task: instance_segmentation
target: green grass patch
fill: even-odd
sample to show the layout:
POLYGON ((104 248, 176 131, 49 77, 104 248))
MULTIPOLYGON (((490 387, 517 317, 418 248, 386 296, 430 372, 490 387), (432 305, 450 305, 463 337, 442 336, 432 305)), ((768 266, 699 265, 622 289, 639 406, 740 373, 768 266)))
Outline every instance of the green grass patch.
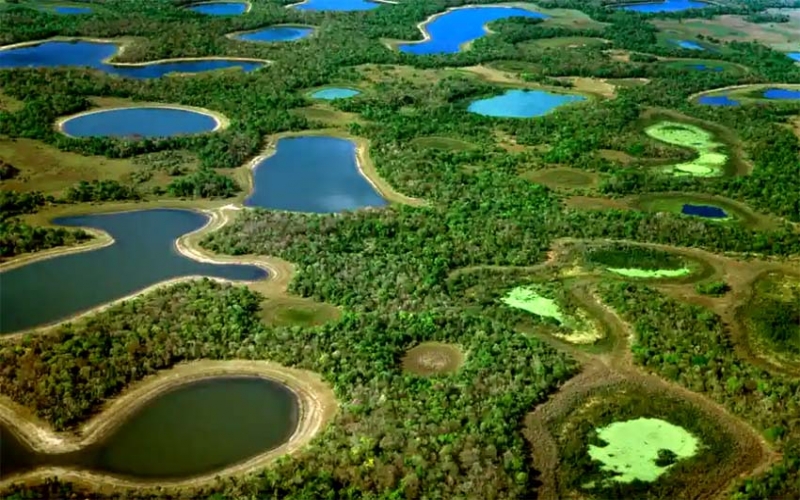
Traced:
POLYGON ((731 199, 717 196, 701 194, 667 193, 661 194, 644 195, 632 201, 631 205, 638 209, 656 212, 668 212, 690 217, 696 216, 681 214, 684 204, 701 205, 709 205, 721 208, 730 216, 726 218, 717 219, 698 217, 705 221, 714 222, 735 222, 740 223, 749 228, 760 230, 771 230, 777 227, 777 220, 767 215, 758 214, 745 204, 731 199))
POLYGON ((412 139, 411 144, 417 148, 422 149, 439 149, 457 151, 465 151, 475 149, 475 145, 469 142, 454 138, 439 136, 430 136, 426 137, 419 137, 412 139))
POLYGON ((661 269, 649 270, 637 268, 607 268, 608 271, 627 277, 638 278, 648 278, 652 279, 667 278, 672 278, 686 276, 691 274, 692 270, 687 267, 677 269, 661 269))
POLYGON ((586 37, 559 37, 557 38, 551 38, 539 39, 523 43, 522 46, 528 46, 540 48, 571 48, 604 46, 610 42, 600 38, 586 37))
POLYGON ((545 169, 526 172, 522 174, 522 178, 553 188, 564 188, 569 189, 592 188, 598 185, 599 179, 599 175, 595 173, 569 168, 556 168, 552 169, 545 169))
POLYGON ((686 266, 685 260, 671 253, 647 247, 632 245, 616 245, 591 248, 586 254, 585 258, 589 263, 596 264, 609 269, 637 269, 647 271, 682 271, 686 266))
POLYGON ((562 313, 560 308, 555 300, 541 295, 529 287, 518 287, 511 290, 502 300, 506 304, 512 307, 520 309, 544 318, 550 318, 556 321, 560 325, 566 325, 569 321, 567 317, 562 313))
POLYGON ((328 304, 315 302, 311 300, 297 297, 277 297, 264 300, 261 305, 259 316, 265 323, 275 326, 300 326, 309 327, 318 326, 328 322, 338 320, 341 314, 338 308, 328 304))
POLYGON ((800 353, 800 279, 776 273, 769 273, 753 284, 753 296, 740 311, 740 315, 744 322, 751 345, 768 356, 782 362, 797 364, 800 353))
POLYGON ((713 134, 697 126, 688 124, 668 121, 663 121, 644 128, 648 136, 668 144, 690 149, 696 152, 698 156, 694 160, 661 167, 666 172, 678 176, 713 177, 722 175, 729 158, 728 154, 723 152, 725 148, 723 144, 715 140, 713 134))

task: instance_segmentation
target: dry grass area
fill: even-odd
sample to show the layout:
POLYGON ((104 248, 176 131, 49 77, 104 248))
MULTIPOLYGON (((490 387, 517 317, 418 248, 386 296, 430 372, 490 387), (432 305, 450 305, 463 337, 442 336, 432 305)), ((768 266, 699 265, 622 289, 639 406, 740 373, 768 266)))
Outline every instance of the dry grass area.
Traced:
POLYGON ((291 112, 304 117, 312 122, 317 122, 327 126, 345 126, 354 123, 363 123, 358 114, 345 112, 334 109, 327 105, 323 104, 317 104, 312 106, 290 110, 291 112))
POLYGON ((633 164, 638 160, 636 158, 622 151, 606 149, 600 149, 597 154, 602 158, 612 162, 622 164, 623 166, 627 166, 633 164))
POLYGON ((577 196, 573 196, 566 199, 565 202, 568 207, 573 208, 595 210, 606 210, 610 209, 625 210, 629 209, 628 205, 625 201, 599 197, 577 196))
POLYGON ((555 168, 538 170, 527 172, 521 175, 526 179, 555 189, 591 188, 596 186, 599 181, 599 175, 595 173, 571 168, 555 168))
POLYGON ((622 62, 630 62, 631 52, 626 50, 618 49, 609 49, 609 50, 602 51, 609 56, 613 61, 622 62))
POLYGON ((405 371, 418 375, 427 376, 452 373, 458 370, 464 361, 464 355, 458 346, 436 342, 426 342, 418 345, 407 351, 402 361, 402 366, 405 371))
POLYGON ((753 41, 769 46, 776 50, 783 51, 796 50, 800 45, 800 10, 781 9, 780 13, 790 16, 790 23, 771 23, 759 24, 746 21, 742 16, 730 15, 719 16, 712 19, 656 20, 652 22, 662 31, 682 35, 696 35, 700 34, 720 39, 726 41, 753 41))
POLYGON ((616 97, 616 86, 605 79, 592 78, 586 77, 557 77, 558 80, 568 82, 572 84, 572 89, 583 93, 587 93, 600 96, 606 98, 612 98, 616 97))
POLYGON ((438 81, 448 76, 449 71, 442 69, 419 69, 409 66, 395 65, 365 64, 355 67, 363 79, 370 83, 393 82, 406 80, 414 84, 425 85, 429 85, 438 81))
POLYGON ((12 97, 6 95, 0 92, 0 111, 15 112, 21 110, 24 106, 23 102, 16 99, 12 97))
POLYGON ((577 48, 591 46, 602 46, 612 42, 605 39, 589 37, 558 37, 556 38, 551 38, 539 39, 524 43, 523 46, 531 46, 541 48, 577 48))

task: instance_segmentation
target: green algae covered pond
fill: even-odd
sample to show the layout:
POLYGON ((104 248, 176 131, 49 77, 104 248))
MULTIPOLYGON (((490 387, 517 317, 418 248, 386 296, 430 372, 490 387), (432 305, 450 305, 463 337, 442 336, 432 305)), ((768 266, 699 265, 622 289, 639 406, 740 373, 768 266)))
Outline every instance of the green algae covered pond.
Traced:
POLYGON ((662 167, 663 171, 676 176, 715 177, 723 175, 725 167, 730 159, 724 144, 715 140, 713 134, 699 127, 689 124, 667 121, 663 121, 645 128, 645 132, 648 136, 665 143, 694 150, 698 157, 690 161, 673 164, 662 167))

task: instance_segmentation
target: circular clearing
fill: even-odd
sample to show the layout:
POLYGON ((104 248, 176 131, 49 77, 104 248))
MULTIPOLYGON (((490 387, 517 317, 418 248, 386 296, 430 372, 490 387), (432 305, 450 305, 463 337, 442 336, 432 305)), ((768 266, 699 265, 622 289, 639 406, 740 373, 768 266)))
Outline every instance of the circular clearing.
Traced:
POLYGON ((402 362, 402 366, 405 371, 418 375, 427 376, 452 373, 458 370, 463 363, 464 356, 459 347, 449 344, 434 342, 425 342, 414 347, 408 351, 403 358, 402 362))
POLYGON ((565 189, 584 188, 591 188, 596 186, 598 182, 598 175, 594 173, 570 168, 555 168, 532 171, 523 174, 523 178, 536 183, 542 184, 548 187, 556 189, 561 188, 565 189))
POLYGON ((260 314, 261 319, 268 324, 276 326, 302 326, 306 327, 319 326, 328 322, 337 320, 341 315, 341 310, 329 304, 315 302, 304 298, 288 297, 268 298, 262 302, 260 314))

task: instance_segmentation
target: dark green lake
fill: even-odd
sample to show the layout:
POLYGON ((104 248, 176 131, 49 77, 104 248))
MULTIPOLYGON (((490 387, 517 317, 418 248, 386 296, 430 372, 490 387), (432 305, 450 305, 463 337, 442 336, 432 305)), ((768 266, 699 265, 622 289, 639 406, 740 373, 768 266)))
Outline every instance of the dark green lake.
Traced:
POLYGON ((67 454, 51 455, 36 454, 3 428, 0 444, 3 461, 0 478, 38 466, 58 466, 82 469, 122 477, 144 480, 184 479, 220 470, 277 447, 286 442, 295 430, 299 416, 298 402, 293 392, 280 383, 256 377, 238 376, 207 379, 180 386, 147 403, 116 428, 102 441, 88 448, 67 454))
POLYGON ((179 237, 202 227, 208 220, 207 216, 194 211, 158 209, 109 214, 70 217, 54 220, 56 224, 64 226, 85 226, 104 230, 115 239, 115 244, 96 250, 60 256, 36 262, 0 273, 0 334, 33 328, 68 318, 78 313, 124 297, 147 287, 169 279, 188 276, 205 276, 248 281, 266 278, 267 272, 255 266, 229 264, 221 265, 198 262, 183 256, 176 250, 175 242, 179 237))

